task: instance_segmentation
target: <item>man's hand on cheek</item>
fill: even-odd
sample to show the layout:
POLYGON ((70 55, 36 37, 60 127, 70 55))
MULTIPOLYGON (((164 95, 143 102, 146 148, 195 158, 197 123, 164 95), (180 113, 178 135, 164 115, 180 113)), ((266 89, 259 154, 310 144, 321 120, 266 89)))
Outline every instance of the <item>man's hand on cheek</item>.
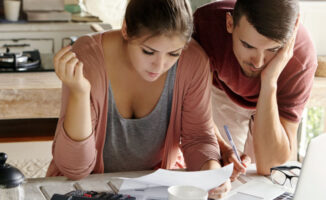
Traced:
POLYGON ((279 76, 292 57, 297 33, 299 26, 299 21, 297 21, 292 35, 290 38, 278 52, 275 56, 268 64, 266 68, 262 71, 261 75, 262 85, 265 85, 265 83, 269 84, 276 85, 279 76))

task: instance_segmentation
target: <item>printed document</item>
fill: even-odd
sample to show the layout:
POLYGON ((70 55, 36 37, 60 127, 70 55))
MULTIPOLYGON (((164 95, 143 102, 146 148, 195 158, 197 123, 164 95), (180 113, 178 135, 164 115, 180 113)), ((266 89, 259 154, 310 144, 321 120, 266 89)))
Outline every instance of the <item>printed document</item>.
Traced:
POLYGON ((192 172, 186 171, 175 171, 160 169, 151 174, 136 178, 122 178, 123 182, 120 188, 119 193, 128 194, 142 200, 167 200, 168 196, 167 188, 170 186, 179 185, 189 185, 198 187, 204 189, 208 191, 211 189, 215 188, 222 184, 231 176, 233 169, 233 163, 222 168, 213 170, 199 171, 192 172))

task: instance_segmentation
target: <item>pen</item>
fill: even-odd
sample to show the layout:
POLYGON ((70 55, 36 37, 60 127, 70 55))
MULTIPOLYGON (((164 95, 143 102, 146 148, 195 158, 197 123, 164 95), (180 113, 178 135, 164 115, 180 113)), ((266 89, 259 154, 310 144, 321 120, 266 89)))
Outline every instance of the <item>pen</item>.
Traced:
POLYGON ((229 141, 236 156, 240 163, 241 163, 241 160, 238 154, 238 152, 236 148, 231 135, 229 131, 227 126, 225 125, 224 124, 224 129, 228 138, 229 141))
POLYGON ((119 191, 115 185, 110 181, 107 183, 113 192, 114 194, 118 194, 119 191))

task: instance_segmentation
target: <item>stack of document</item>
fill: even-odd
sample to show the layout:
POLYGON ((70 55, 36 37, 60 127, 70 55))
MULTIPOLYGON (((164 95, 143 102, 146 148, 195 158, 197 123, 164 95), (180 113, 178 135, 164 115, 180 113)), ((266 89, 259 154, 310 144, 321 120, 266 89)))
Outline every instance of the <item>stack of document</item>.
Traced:
POLYGON ((168 194, 167 189, 169 186, 180 185, 188 185, 198 187, 208 191, 219 186, 229 179, 232 173, 233 169, 233 163, 227 166, 220 169, 213 170, 199 171, 194 172, 180 171, 173 171, 160 169, 151 174, 137 178, 120 178, 124 180, 120 188, 119 193, 124 194, 128 194, 134 196, 138 199, 143 200, 168 200, 168 194))

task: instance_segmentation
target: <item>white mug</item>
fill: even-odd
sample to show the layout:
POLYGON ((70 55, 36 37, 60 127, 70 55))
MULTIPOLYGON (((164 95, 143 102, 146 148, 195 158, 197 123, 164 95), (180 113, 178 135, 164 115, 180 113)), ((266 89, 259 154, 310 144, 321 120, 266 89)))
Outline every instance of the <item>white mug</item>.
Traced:
POLYGON ((21 1, 17 0, 4 0, 4 10, 5 18, 10 21, 17 21, 19 17, 21 1))
POLYGON ((208 192, 206 190, 193 186, 182 185, 178 185, 176 186, 172 186, 168 188, 168 200, 207 200, 208 196, 208 192))

